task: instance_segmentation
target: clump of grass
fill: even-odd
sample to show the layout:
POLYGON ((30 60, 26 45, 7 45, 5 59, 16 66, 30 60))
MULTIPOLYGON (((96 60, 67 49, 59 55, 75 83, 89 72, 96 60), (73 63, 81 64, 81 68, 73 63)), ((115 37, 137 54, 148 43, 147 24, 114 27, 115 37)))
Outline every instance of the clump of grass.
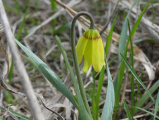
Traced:
MULTIPOLYGON (((68 70, 71 76, 72 81, 75 91, 76 95, 74 97, 71 93, 61 80, 52 69, 36 55, 18 41, 21 38, 22 32, 25 26, 26 16, 28 13, 27 9, 24 15, 15 40, 21 49, 25 52, 28 57, 24 58, 34 65, 47 79, 51 84, 65 96, 66 96, 73 105, 79 112, 79 120, 97 120, 101 117, 101 120, 108 120, 112 119, 114 120, 118 119, 117 115, 121 108, 125 108, 127 119, 132 120, 137 111, 140 110, 149 114, 153 116, 154 120, 159 118, 157 115, 158 110, 159 98, 159 93, 158 91, 156 102, 151 94, 158 89, 159 85, 159 80, 148 90, 144 84, 139 76, 135 73, 134 64, 134 43, 132 39, 136 31, 145 12, 150 2, 147 3, 142 12, 133 26, 132 29, 130 28, 129 17, 130 13, 132 9, 138 2, 138 0, 136 0, 124 20, 121 32, 120 39, 118 55, 118 62, 119 68, 113 83, 113 81, 108 62, 110 62, 105 60, 106 64, 99 73, 99 77, 96 77, 97 73, 92 69, 93 84, 91 86, 93 92, 88 94, 91 96, 91 101, 85 100, 80 89, 79 83, 77 83, 77 79, 75 75, 68 57, 64 48, 61 43, 61 38, 56 35, 55 40, 63 56, 68 70), (122 87, 125 74, 128 74, 131 88, 131 105, 127 104, 125 98, 122 104, 120 104, 121 92, 122 87), (155 106, 154 113, 153 113, 142 108, 141 109, 142 105, 150 98, 155 106), (101 95, 102 87, 106 87, 107 89, 105 102, 102 109, 99 106, 101 95), (144 88, 145 93, 140 99, 136 99, 140 96, 140 86, 144 88), (107 86, 104 86, 104 76, 107 76, 108 81, 107 86), (137 94, 134 90, 136 85, 135 81, 137 81, 138 89, 137 94), (130 54, 130 65, 127 59, 127 55, 128 51, 130 54), (88 101, 92 106, 87 106, 88 101), (96 85, 96 80, 98 80, 98 85, 96 85), (128 69, 131 73, 130 76, 128 71, 127 73, 128 69), (129 33, 129 36, 126 34, 129 33), (89 108, 92 107, 92 110, 89 108)), ((57 19, 55 19, 51 23, 52 27, 51 32, 52 35, 59 34, 65 31, 72 26, 69 22, 56 29, 55 28, 57 23, 57 19)), ((116 15, 110 30, 107 40, 105 50, 105 54, 106 60, 108 56, 111 43, 112 36, 116 21, 118 16, 116 15)), ((17 1, 15 0, 16 5, 17 4, 15 9, 7 6, 5 7, 20 15, 21 15, 17 1)), ((20 118, 27 120, 32 120, 32 119, 11 110, 10 110, 14 115, 20 118)), ((52 11, 57 9, 56 1, 50 0, 52 11)), ((12 78, 13 72, 13 61, 9 76, 10 84, 12 78)), ((5 95, 8 96, 7 100, 10 101, 10 95, 5 95)), ((99 15, 99 12, 96 7, 96 11, 99 15)), ((138 42, 143 41, 142 39, 138 42)))

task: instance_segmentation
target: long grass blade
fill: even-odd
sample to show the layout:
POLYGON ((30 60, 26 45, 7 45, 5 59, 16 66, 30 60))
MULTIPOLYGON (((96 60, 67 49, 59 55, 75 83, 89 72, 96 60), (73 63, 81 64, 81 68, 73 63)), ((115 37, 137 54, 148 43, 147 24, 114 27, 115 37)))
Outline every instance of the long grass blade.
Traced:
POLYGON ((118 56, 118 62, 120 63, 121 62, 121 58, 120 53, 124 53, 123 52, 125 48, 127 37, 127 26, 128 28, 127 18, 126 18, 123 25, 120 37, 119 47, 118 56))
POLYGON ((108 52, 111 41, 112 36, 115 23, 118 16, 118 13, 117 13, 115 18, 111 27, 111 29, 108 36, 106 44, 105 51, 106 59, 108 55, 108 52))
MULTIPOLYGON (((130 49, 130 56, 132 69, 134 70, 134 57, 133 59, 134 55, 133 49, 134 51, 133 45, 131 33, 130 26, 129 19, 127 19, 128 23, 129 33, 129 39, 131 48, 130 49)), ((134 98, 135 94, 134 89, 135 88, 134 85, 135 87, 134 81, 134 77, 135 76, 131 75, 131 106, 134 106, 134 98)), ((132 109, 132 111, 133 111, 133 110, 132 109)))
POLYGON ((142 12, 138 18, 132 29, 131 33, 131 37, 134 35, 137 28, 146 10, 150 2, 150 0, 144 8, 142 12))
POLYGON ((98 119, 98 117, 99 113, 98 115, 99 109, 99 102, 102 88, 104 79, 104 71, 105 73, 104 67, 103 67, 100 73, 98 84, 97 90, 96 101, 96 110, 97 114, 96 115, 96 119, 98 119))
MULTIPOLYGON (((115 94, 115 105, 117 106, 119 103, 120 97, 120 93, 123 79, 125 68, 124 60, 123 62, 122 60, 120 66, 119 71, 115 79, 114 85, 115 87, 114 86, 115 94)), ((129 41, 128 41, 126 45, 126 46, 124 53, 125 58, 127 55, 127 53, 129 41)), ((115 120, 116 115, 117 113, 117 109, 114 113, 113 120, 115 120)))
POLYGON ((16 117, 18 117, 24 120, 34 120, 30 118, 25 116, 26 115, 23 115, 11 110, 8 111, 12 112, 16 117))
MULTIPOLYGON (((121 64, 119 61, 120 66, 116 77, 115 80, 114 84, 115 88, 114 87, 115 91, 115 105, 116 107, 119 103, 120 97, 120 93, 123 80, 125 68, 125 64, 123 60, 121 60, 121 64)), ((128 40, 125 46, 123 47, 125 48, 124 53, 124 57, 126 57, 127 56, 128 46, 131 39, 128 39, 128 40)), ((117 113, 117 109, 114 113, 113 120, 117 119, 115 118, 117 113)), ((126 23, 128 24, 128 22, 126 23)), ((128 25, 126 26, 128 27, 128 25)))
POLYGON ((14 63, 13 58, 12 61, 10 69, 8 76, 9 81, 9 85, 11 85, 12 76, 13 76, 14 63))
POLYGON ((140 84, 146 91, 153 102, 155 103, 154 99, 153 98, 150 93, 146 87, 142 82, 138 76, 136 74, 127 61, 121 53, 121 55, 122 59, 129 69, 133 75, 140 84))
POLYGON ((118 57, 118 62, 120 63, 121 62, 121 58, 120 53, 123 53, 125 48, 127 37, 128 26, 128 22, 127 19, 128 19, 133 8, 139 1, 140 0, 136 0, 133 4, 126 17, 124 21, 121 33, 120 38, 119 46, 118 57))
POLYGON ((92 98, 92 111, 93 119, 95 120, 98 120, 98 118, 96 119, 97 113, 97 108, 95 108, 99 106, 96 105, 96 96, 95 98, 96 94, 96 85, 95 81, 96 77, 95 78, 96 73, 95 70, 92 70, 93 78, 93 82, 92 86, 93 90, 92 91, 92 96, 91 94, 92 98))
POLYGON ((45 63, 38 57, 27 48, 23 45, 17 40, 15 39, 16 42, 20 47, 27 55, 34 64, 43 74, 49 81, 52 85, 56 87, 62 94, 66 96, 75 107, 78 108, 77 105, 77 104, 71 93, 69 91, 60 79, 45 63))
MULTIPOLYGON (((155 116, 153 113, 148 111, 144 109, 139 107, 129 106, 129 107, 140 110, 149 114, 153 116, 155 116)), ((156 117, 158 120, 159 118, 158 116, 157 116, 156 117)))
MULTIPOLYGON (((149 114, 149 115, 154 116, 154 114, 153 113, 146 110, 142 108, 134 106, 127 106, 134 109, 137 111, 140 110, 149 114)), ((124 108, 124 106, 115 106, 114 109, 124 108)), ((156 116, 157 119, 159 119, 159 116, 156 116)))
POLYGON ((27 9, 23 17, 23 19, 19 27, 18 32, 16 38, 17 39, 19 40, 20 37, 23 29, 25 27, 26 15, 28 14, 28 10, 30 9, 27 9))
POLYGON ((129 120, 133 120, 132 119, 130 112, 126 103, 125 100, 123 100, 124 106, 127 116, 129 120))
MULTIPOLYGON (((136 107, 140 107, 144 104, 147 99, 148 101, 149 96, 148 93, 145 93, 141 98, 135 105, 136 107)), ((153 84, 153 85, 149 90, 149 91, 151 94, 155 92, 154 91, 158 90, 159 86, 159 81, 157 81, 157 82, 153 84)), ((137 108, 134 112, 134 115, 137 111, 137 108)))
MULTIPOLYGON (((125 57, 127 54, 127 49, 126 51, 128 44, 126 45, 127 36, 128 24, 127 18, 128 18, 131 12, 131 11, 136 4, 137 4, 139 0, 136 0, 133 4, 126 17, 124 21, 120 37, 119 49, 118 54, 118 63, 120 66, 117 75, 115 79, 114 86, 115 92, 115 96, 116 102, 115 100, 115 105, 118 105, 120 97, 120 92, 123 79, 125 67, 125 65, 123 61, 121 61, 121 58, 120 53, 123 53, 124 52, 125 57), (126 50, 125 48, 126 46, 126 50)), ((115 111, 113 118, 114 119, 115 119, 117 111, 115 111)))

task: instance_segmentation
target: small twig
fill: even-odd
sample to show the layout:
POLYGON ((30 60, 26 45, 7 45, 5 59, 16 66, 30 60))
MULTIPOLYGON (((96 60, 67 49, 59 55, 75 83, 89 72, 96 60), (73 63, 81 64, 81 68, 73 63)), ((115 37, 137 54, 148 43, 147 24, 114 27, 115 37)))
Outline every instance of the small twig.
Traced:
POLYGON ((11 30, 7 16, 5 11, 4 8, 2 0, 0 0, 0 19, 4 28, 4 32, 6 36, 6 39, 8 43, 11 50, 13 56, 14 62, 16 66, 20 79, 24 89, 29 102, 32 113, 33 117, 34 115, 35 120, 44 120, 44 117, 41 111, 39 104, 37 102, 36 96, 34 95, 34 91, 31 84, 30 80, 23 63, 20 56, 18 49, 14 40, 14 37, 11 31, 11 30))
POLYGON ((64 116, 62 116, 58 113, 54 111, 47 107, 41 96, 39 94, 35 94, 39 100, 40 100, 42 104, 46 109, 60 117, 62 120, 66 120, 62 117, 64 116))

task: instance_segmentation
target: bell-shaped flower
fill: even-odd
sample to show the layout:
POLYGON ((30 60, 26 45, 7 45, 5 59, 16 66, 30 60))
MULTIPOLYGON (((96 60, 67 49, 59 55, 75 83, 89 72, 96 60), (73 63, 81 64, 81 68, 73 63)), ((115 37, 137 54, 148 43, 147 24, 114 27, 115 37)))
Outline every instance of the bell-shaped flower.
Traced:
POLYGON ((81 62, 84 55, 84 61, 83 72, 86 73, 89 69, 92 63, 94 69, 96 72, 100 72, 102 68, 105 64, 104 57, 104 50, 102 41, 101 37, 99 33, 96 29, 87 29, 84 33, 80 38, 77 44, 76 49, 76 51, 79 65, 81 62))

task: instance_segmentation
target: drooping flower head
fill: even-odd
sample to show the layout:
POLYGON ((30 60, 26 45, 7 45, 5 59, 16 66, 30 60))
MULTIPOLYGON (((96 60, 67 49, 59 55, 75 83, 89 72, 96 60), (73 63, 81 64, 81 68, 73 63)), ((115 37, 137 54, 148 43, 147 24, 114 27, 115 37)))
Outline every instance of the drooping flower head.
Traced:
POLYGON ((102 40, 100 35, 96 29, 87 29, 80 38, 77 44, 76 49, 78 61, 79 65, 81 62, 84 55, 84 61, 83 72, 86 73, 89 69, 92 63, 94 69, 96 72, 100 72, 102 68, 105 64, 104 59, 104 50, 102 40))

